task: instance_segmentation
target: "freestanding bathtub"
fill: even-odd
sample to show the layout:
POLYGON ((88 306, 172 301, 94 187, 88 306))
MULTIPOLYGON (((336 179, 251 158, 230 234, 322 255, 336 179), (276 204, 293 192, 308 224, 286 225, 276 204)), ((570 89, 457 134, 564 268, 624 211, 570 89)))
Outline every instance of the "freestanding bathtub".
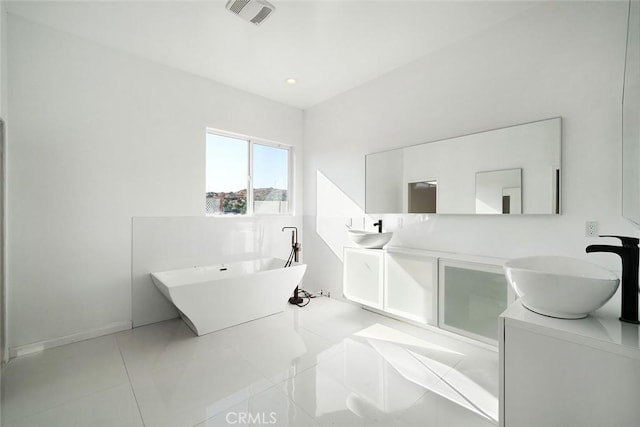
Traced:
POLYGON ((262 259, 210 266, 188 268, 155 273, 151 273, 152 280, 161 293, 174 304, 189 327, 199 336, 283 311, 296 286, 300 283, 306 270, 306 264, 294 264, 290 267, 284 268, 286 260, 275 258, 262 259))

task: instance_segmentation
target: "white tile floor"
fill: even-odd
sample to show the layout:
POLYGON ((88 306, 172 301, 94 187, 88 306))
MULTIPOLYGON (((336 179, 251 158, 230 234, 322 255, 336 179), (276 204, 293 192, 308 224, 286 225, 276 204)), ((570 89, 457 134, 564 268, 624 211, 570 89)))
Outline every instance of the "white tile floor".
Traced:
POLYGON ((483 427, 497 424, 498 366, 497 353, 442 335, 387 318, 335 300, 316 298, 305 308, 289 307, 285 312, 197 338, 181 320, 173 320, 57 348, 10 361, 2 371, 2 426, 83 426, 203 427, 237 425, 314 426, 430 426, 483 427))

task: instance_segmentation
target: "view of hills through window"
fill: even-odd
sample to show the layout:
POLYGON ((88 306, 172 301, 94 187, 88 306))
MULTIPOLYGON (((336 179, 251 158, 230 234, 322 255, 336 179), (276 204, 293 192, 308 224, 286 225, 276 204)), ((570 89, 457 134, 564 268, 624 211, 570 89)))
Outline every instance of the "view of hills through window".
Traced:
POLYGON ((206 160, 206 213, 219 215, 256 213, 271 214, 285 213, 289 211, 288 193, 289 175, 289 149, 257 143, 248 140, 209 133, 207 137, 206 160), (248 208, 251 193, 253 204, 250 212, 248 208), (249 170, 251 157, 253 170, 249 170))

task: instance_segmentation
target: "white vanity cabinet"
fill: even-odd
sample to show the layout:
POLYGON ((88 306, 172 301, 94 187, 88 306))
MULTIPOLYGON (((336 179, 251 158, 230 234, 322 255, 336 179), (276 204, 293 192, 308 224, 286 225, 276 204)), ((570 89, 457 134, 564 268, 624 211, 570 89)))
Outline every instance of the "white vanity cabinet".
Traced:
POLYGON ((344 296, 348 299, 393 315, 425 324, 435 325, 437 321, 437 258, 413 251, 407 250, 402 251, 398 250, 393 251, 345 247, 344 252, 343 288, 344 296))
POLYGON ((515 298, 505 279, 502 267, 503 259, 394 247, 383 249, 369 249, 344 247, 343 292, 347 299, 394 316, 416 322, 423 325, 432 325, 494 346, 498 345, 498 317, 515 298))
POLYGON ((420 323, 437 325, 437 305, 438 301, 437 286, 437 258, 415 252, 387 251, 384 256, 384 311, 394 315, 409 319, 420 323))
POLYGON ((383 309, 383 278, 384 252, 380 249, 367 249, 344 247, 343 289, 343 293, 346 298, 355 302, 378 309, 383 309))
POLYGON ((627 427, 640 425, 640 361, 639 326, 619 322, 615 311, 598 311, 585 319, 575 320, 556 319, 534 314, 517 302, 501 315, 500 360, 500 427, 565 427, 570 426, 591 427, 627 427))

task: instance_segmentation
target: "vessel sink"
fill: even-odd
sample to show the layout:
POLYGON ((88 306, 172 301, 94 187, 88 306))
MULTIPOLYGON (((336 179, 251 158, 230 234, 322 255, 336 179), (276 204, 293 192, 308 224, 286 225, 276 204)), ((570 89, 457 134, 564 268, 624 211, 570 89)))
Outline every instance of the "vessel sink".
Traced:
POLYGON ((619 278, 612 272, 597 265, 581 260, 567 257, 553 256, 534 256, 509 260, 504 265, 505 274, 508 281, 520 299, 521 303, 531 311, 548 316, 566 319, 577 319, 586 317, 588 313, 602 307, 614 294, 619 284, 619 278))
POLYGON ((389 242, 393 234, 392 232, 387 232, 381 233, 375 232, 371 232, 360 230, 348 230, 348 234, 350 238, 354 243, 363 248, 376 249, 380 249, 389 242))

